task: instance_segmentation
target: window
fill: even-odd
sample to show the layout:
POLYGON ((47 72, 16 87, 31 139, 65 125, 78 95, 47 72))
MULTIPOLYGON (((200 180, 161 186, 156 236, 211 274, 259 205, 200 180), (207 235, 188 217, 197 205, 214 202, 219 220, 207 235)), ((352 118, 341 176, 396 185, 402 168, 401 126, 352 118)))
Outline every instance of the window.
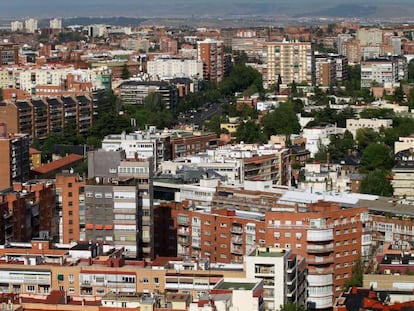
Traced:
POLYGON ((302 244, 296 244, 296 249, 301 249, 302 248, 302 244))
POLYGON ((127 303, 126 302, 122 302, 121 305, 122 308, 126 308, 127 307, 127 303))
POLYGON ((289 232, 285 232, 285 238, 290 238, 291 237, 291 233, 289 232))
POLYGON ((291 248, 291 245, 288 243, 286 243, 285 246, 285 248, 291 248))
POLYGON ((73 216, 73 211, 69 211, 68 214, 69 216, 73 216))
POLYGON ((74 294, 75 293, 75 289, 73 287, 69 287, 68 292, 70 294, 74 294))
POLYGON ((149 282, 147 277, 143 277, 143 279, 142 277, 140 281, 142 282, 140 283, 143 283, 147 284, 149 282))
POLYGON ((68 192, 68 197, 73 197, 73 193, 72 192, 68 192))
POLYGON ((71 206, 69 207, 73 206, 73 202, 71 201, 69 201, 68 204, 68 206, 71 206))
POLYGON ((73 283, 74 281, 74 275, 73 274, 69 274, 68 277, 68 279, 69 283, 73 283))
POLYGON ((64 275, 62 274, 58 274, 57 278, 59 282, 60 281, 63 281, 64 279, 64 275))
POLYGON ((155 276, 154 281, 155 284, 159 284, 159 279, 160 278, 156 277, 155 276))
POLYGON ((72 188, 72 183, 68 183, 68 187, 71 188, 72 188))
POLYGON ((28 285, 27 287, 27 291, 30 292, 35 292, 35 286, 33 285, 28 285))
POLYGON ((69 220, 68 223, 69 225, 73 225, 73 220, 69 220))

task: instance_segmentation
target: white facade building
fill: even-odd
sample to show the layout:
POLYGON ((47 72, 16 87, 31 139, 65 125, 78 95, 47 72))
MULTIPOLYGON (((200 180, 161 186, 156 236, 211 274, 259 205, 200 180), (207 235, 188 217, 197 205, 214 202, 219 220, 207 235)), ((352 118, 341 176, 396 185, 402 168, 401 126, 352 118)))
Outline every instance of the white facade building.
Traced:
POLYGON ((51 20, 50 19, 49 26, 52 30, 53 29, 62 29, 62 20, 57 18, 55 18, 51 20))
POLYGON ((38 28, 38 21, 35 19, 32 18, 25 20, 25 31, 29 33, 35 33, 38 28))
POLYGON ((263 296, 265 303, 265 310, 277 310, 282 305, 291 302, 304 305, 306 297, 306 290, 304 269, 299 266, 304 266, 303 259, 299 260, 296 256, 293 255, 291 250, 282 248, 266 247, 258 248, 249 255, 245 256, 246 278, 264 279, 263 289, 264 288, 263 296), (290 301, 291 297, 296 297, 296 301, 290 301), (285 285, 290 284, 290 286, 285 285))
POLYGON ((183 77, 193 78, 197 78, 202 79, 203 75, 203 62, 195 59, 185 59, 165 57, 159 57, 152 61, 147 61, 147 71, 152 80, 158 81, 170 78, 183 77))
POLYGON ((399 74, 398 61, 395 59, 376 59, 365 60, 361 64, 361 88, 367 88, 371 87, 373 83, 375 83, 383 87, 393 87, 397 85, 399 80, 399 74))
POLYGON ((371 119, 347 119, 346 122, 346 130, 347 130, 352 133, 355 139, 358 128, 359 129, 370 128, 377 132, 382 128, 380 127, 387 128, 391 128, 393 123, 391 119, 378 119, 375 118, 371 119))
POLYGON ((106 67, 90 69, 76 69, 72 66, 62 67, 48 67, 50 66, 38 67, 35 66, 31 67, 0 68, 0 88, 6 89, 7 88, 17 88, 31 93, 38 85, 57 86, 61 86, 64 81, 66 80, 68 75, 71 74, 75 77, 74 81, 85 82, 92 82, 92 88, 97 89, 103 88, 101 76, 103 74, 107 74, 108 70, 106 67))
POLYGON ((21 31, 24 29, 23 23, 20 21, 15 21, 11 22, 11 30, 12 32, 21 31))
POLYGON ((319 151, 320 147, 324 146, 328 146, 330 142, 330 136, 332 135, 343 134, 345 131, 345 129, 336 127, 336 125, 328 125, 324 127, 319 127, 305 128, 303 131, 303 136, 306 140, 305 148, 310 151, 311 157, 312 157, 319 151))
POLYGON ((109 135, 105 137, 102 142, 102 149, 106 151, 111 151, 124 150, 126 154, 126 159, 133 159, 140 158, 147 159, 151 157, 154 159, 154 169, 156 170, 161 162, 165 159, 165 148, 163 139, 161 134, 155 134, 155 128, 151 127, 148 131, 138 131, 133 133, 127 134, 124 132, 119 135, 109 135))

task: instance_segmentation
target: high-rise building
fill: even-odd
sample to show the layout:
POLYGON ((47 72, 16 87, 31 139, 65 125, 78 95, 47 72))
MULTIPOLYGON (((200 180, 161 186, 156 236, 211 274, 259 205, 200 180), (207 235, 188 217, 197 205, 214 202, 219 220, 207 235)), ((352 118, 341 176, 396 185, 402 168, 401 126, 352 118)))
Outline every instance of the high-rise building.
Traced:
POLYGON ((21 21, 15 21, 11 22, 11 31, 13 32, 22 31, 24 29, 23 24, 21 21))
POLYGON ((125 160, 125 152, 115 152, 97 151, 90 153, 88 169, 90 173, 95 172, 94 177, 90 174, 85 186, 85 216, 86 240, 98 240, 120 248, 124 248, 126 257, 150 260, 154 259, 153 210, 153 192, 152 183, 153 169, 152 158, 125 160))
POLYGON ((38 27, 38 21, 36 19, 30 18, 26 20, 25 21, 25 31, 29 33, 33 33, 37 31, 38 27))
POLYGON ((29 178, 30 167, 29 152, 29 144, 30 140, 28 134, 8 133, 7 126, 5 123, 0 123, 0 155, 1 153, 0 162, 0 190, 11 187, 14 182, 26 182, 29 178))
POLYGON ((198 54, 198 60, 203 62, 203 73, 204 79, 210 81, 215 82, 219 82, 223 79, 224 75, 224 46, 223 41, 221 41, 210 39, 205 39, 207 40, 197 42, 198 54))
POLYGON ((67 244, 72 242, 85 241, 85 201, 84 190, 85 182, 78 174, 71 172, 63 172, 56 175, 56 183, 55 185, 56 189, 57 203, 60 208, 59 238, 59 242, 67 244))
POLYGON ((283 83, 288 84, 294 81, 298 83, 305 82, 314 85, 315 81, 314 74, 314 53, 312 45, 310 42, 284 42, 267 42, 264 47, 266 56, 265 57, 266 70, 264 76, 264 83, 266 87, 268 87, 277 83, 280 75, 283 83))
POLYGON ((57 18, 53 18, 55 19, 50 20, 49 24, 50 29, 62 29, 62 20, 57 18))
POLYGON ((291 249, 268 247, 259 247, 245 257, 246 278, 257 279, 264 279, 264 288, 263 297, 265 305, 264 310, 275 310, 280 306, 290 303, 294 303, 298 305, 306 306, 307 291, 306 280, 306 268, 305 259, 292 253, 291 249))
POLYGON ((354 37, 350 34, 339 34, 337 38, 337 42, 338 54, 341 55, 346 55, 345 43, 350 39, 351 39, 354 37))

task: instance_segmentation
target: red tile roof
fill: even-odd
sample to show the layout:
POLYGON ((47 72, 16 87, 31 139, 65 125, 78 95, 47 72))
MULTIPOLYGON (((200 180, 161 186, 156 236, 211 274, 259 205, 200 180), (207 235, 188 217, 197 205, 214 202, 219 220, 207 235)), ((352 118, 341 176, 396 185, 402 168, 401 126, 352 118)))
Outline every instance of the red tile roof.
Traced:
POLYGON ((44 174, 54 171, 71 164, 82 160, 83 156, 75 154, 71 154, 67 156, 55 161, 46 164, 41 166, 34 169, 33 168, 33 173, 44 174))
POLYGON ((41 154, 42 152, 34 148, 31 148, 30 146, 29 150, 29 154, 41 154))

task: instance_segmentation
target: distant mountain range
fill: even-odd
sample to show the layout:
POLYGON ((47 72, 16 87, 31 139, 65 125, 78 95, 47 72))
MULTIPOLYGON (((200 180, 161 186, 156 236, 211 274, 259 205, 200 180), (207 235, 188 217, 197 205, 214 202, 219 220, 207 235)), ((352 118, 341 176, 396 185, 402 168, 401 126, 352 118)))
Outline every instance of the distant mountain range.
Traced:
POLYGON ((171 17, 190 17, 195 18, 212 17, 249 16, 253 15, 302 17, 311 16, 344 17, 407 17, 414 16, 413 0, 366 0, 362 1, 356 0, 227 0, 150 0, 64 0, 15 0, 5 1, 0 6, 0 17, 13 19, 29 17, 47 18, 52 17, 59 17, 90 16, 96 17, 125 16, 134 18, 171 17))

